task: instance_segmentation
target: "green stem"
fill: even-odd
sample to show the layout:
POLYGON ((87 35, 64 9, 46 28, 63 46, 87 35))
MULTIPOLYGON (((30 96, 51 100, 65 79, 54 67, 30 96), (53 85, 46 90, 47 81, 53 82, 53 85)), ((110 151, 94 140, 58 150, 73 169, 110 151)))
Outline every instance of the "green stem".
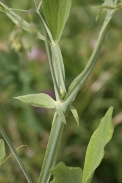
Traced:
POLYGON ((54 86, 55 93, 56 97, 56 100, 61 100, 61 97, 58 85, 57 83, 55 74, 53 65, 52 60, 50 53, 49 46, 48 44, 46 31, 48 30, 49 33, 48 34, 50 37, 51 41, 53 41, 52 38, 53 40, 52 36, 51 36, 47 26, 46 25, 46 24, 43 19, 39 11, 36 12, 40 18, 41 22, 42 22, 42 26, 45 39, 45 45, 48 58, 49 65, 51 73, 54 86))
MULTIPOLYGON (((50 133, 50 137, 48 143, 44 159, 41 172, 39 178, 38 183, 48 183, 50 178, 50 170, 54 165, 57 155, 61 139, 63 131, 64 125, 59 117, 55 113, 54 119, 52 124, 52 128, 50 133)), ((108 25, 112 17, 113 12, 112 14, 107 15, 105 19, 104 23, 99 36, 96 46, 86 67, 82 73, 78 77, 79 79, 77 83, 72 88, 68 93, 66 97, 63 105, 62 108, 64 112, 68 106, 72 101, 81 87, 84 83, 90 74, 94 67, 97 61, 98 56, 100 53, 102 45, 106 35, 108 25)), ((53 71, 52 69, 52 72, 54 75, 53 71)), ((52 68, 52 64, 51 67, 52 68)))
POLYGON ((72 102, 83 85, 89 76, 95 66, 97 62, 98 57, 101 51, 102 46, 105 39, 109 23, 111 19, 114 12, 115 11, 108 11, 108 13, 107 14, 101 30, 99 36, 94 50, 85 68, 82 73, 78 75, 74 81, 76 81, 72 87, 69 91, 64 101, 64 105, 63 105, 65 108, 72 102))
MULTIPOLYGON (((47 38, 45 41, 46 52, 47 51, 49 65, 52 77, 53 81, 55 94, 56 98, 56 100, 61 100, 61 98, 59 88, 57 83, 55 74, 53 65, 52 60, 50 55, 49 46, 47 40, 47 38)), ((46 38, 46 35, 45 29, 43 27, 44 30, 43 30, 45 38, 46 38)))
POLYGON ((37 10, 38 12, 40 9, 42 4, 42 0, 40 0, 37 10))
POLYGON ((53 121, 51 130, 50 135, 48 142, 48 143, 44 159, 41 171, 39 178, 38 183, 48 183, 50 178, 50 169, 53 167, 56 160, 57 155, 59 148, 62 135, 64 127, 64 125, 61 120, 57 115, 58 114, 54 114, 54 119, 53 121))
MULTIPOLYGON (((48 142, 43 163, 39 177, 38 182, 39 183, 48 183, 50 178, 50 170, 53 166, 56 160, 57 155, 60 144, 61 139, 63 131, 64 125, 59 117, 55 113, 54 117, 51 130, 50 135, 48 142)), ((49 45, 48 44, 46 32, 47 31, 47 27, 44 26, 46 25, 39 12, 37 10, 37 13, 39 16, 42 22, 42 25, 45 38, 45 45, 47 53, 50 69, 54 85, 55 94, 56 96, 56 100, 61 100, 60 92, 58 86, 57 81, 56 83, 56 78, 53 65, 51 56, 50 55, 49 45)), ((48 32, 48 36, 49 35, 51 39, 51 37, 48 32)))
POLYGON ((51 43, 54 43, 54 41, 50 31, 48 27, 43 18, 38 10, 36 12, 40 19, 42 23, 42 25, 46 31, 50 39, 51 43))
POLYGON ((2 126, 1 125, 0 123, 0 131, 3 137, 10 148, 12 152, 14 155, 14 156, 16 159, 18 163, 26 178, 28 183, 32 183, 32 181, 29 175, 24 166, 24 165, 21 160, 16 151, 16 150, 13 145, 9 138, 5 132, 2 126))

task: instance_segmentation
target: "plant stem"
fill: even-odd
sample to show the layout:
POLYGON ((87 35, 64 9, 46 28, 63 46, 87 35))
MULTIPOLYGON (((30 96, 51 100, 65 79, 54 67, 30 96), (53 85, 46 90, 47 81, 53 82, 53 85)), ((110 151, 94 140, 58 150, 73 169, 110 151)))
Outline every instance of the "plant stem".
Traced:
MULTIPOLYGON (((56 96, 56 100, 61 100, 60 92, 59 89, 58 85, 56 81, 56 78, 53 65, 52 60, 50 54, 49 46, 47 40, 47 38, 45 41, 46 52, 47 51, 49 65, 51 73, 54 86, 55 96, 56 96)), ((46 33, 44 28, 43 26, 43 30, 45 38, 46 38, 46 37, 46 33)))
POLYGON ((111 19, 114 12, 114 11, 111 10, 110 12, 109 10, 107 14, 101 30, 96 44, 95 49, 94 49, 92 54, 85 68, 81 74, 79 74, 75 80, 77 80, 75 84, 74 85, 71 90, 70 89, 64 101, 64 105, 63 105, 65 108, 72 102, 83 85, 89 76, 95 66, 97 62, 98 57, 100 53, 103 43, 105 39, 109 23, 111 19))
POLYGON ((48 58, 49 65, 51 73, 54 86, 55 93, 56 99, 56 100, 60 100, 61 102, 61 97, 58 85, 57 83, 55 74, 53 65, 52 60, 50 53, 49 46, 48 44, 46 31, 47 31, 50 38, 53 43, 53 39, 51 35, 49 30, 48 29, 48 28, 41 15, 39 11, 36 12, 38 16, 39 16, 42 23, 42 26, 45 39, 45 45, 48 58))
POLYGON ((40 0, 37 10, 38 12, 40 10, 42 2, 42 0, 40 0))
POLYGON ((59 149, 61 138, 63 133, 64 125, 61 120, 55 112, 54 117, 51 130, 49 139, 45 155, 41 171, 39 178, 38 183, 48 183, 50 178, 50 169, 53 167, 56 160, 57 154, 59 149))
MULTIPOLYGON (((48 143, 45 154, 44 161, 43 159, 43 164, 41 170, 38 181, 38 183, 48 183, 51 175, 50 170, 53 167, 56 160, 57 154, 59 149, 61 138, 63 133, 64 125, 58 115, 55 112, 53 122, 52 121, 52 126, 48 143)), ((50 53, 49 46, 48 44, 46 32, 48 30, 44 21, 41 16, 39 11, 37 9, 37 14, 38 14, 42 22, 42 24, 45 40, 45 45, 47 53, 50 69, 53 81, 56 98, 56 100, 61 100, 61 96, 60 93, 56 80, 56 78, 53 66, 52 59, 50 53), (45 28, 47 30, 45 31, 45 28)), ((52 39, 49 33, 48 33, 51 39, 52 39)))
MULTIPOLYGON (((57 155, 60 144, 61 139, 63 131, 64 125, 59 117, 55 113, 54 118, 54 120, 53 121, 49 139, 45 155, 43 163, 41 172, 39 178, 38 183, 48 183, 50 178, 50 170, 54 165, 57 155)), ((74 86, 68 93, 64 101, 64 103, 62 107, 62 109, 65 113, 65 111, 68 106, 72 101, 77 94, 81 87, 84 83, 90 74, 94 67, 97 61, 97 59, 100 53, 106 34, 108 26, 113 14, 113 12, 108 12, 103 25, 95 48, 93 52, 87 65, 83 71, 78 77, 78 80, 74 86)), ((52 65, 50 57, 49 56, 50 64, 51 64, 50 67, 52 70, 52 75, 54 74, 53 72, 52 65)))
POLYGON ((28 183, 32 183, 32 181, 29 175, 24 166, 24 165, 21 160, 16 151, 16 150, 13 145, 9 138, 5 132, 2 126, 1 125, 0 123, 0 131, 3 137, 10 148, 12 152, 14 155, 14 156, 16 159, 18 163, 24 174, 26 178, 28 183))

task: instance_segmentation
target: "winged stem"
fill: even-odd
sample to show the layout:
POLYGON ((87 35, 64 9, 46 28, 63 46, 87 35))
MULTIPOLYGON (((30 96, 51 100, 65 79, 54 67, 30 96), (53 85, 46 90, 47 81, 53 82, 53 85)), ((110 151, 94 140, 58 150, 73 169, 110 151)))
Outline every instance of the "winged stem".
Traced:
POLYGON ((88 62, 85 68, 82 72, 82 73, 77 76, 72 83, 69 89, 69 92, 68 92, 64 101, 64 105, 62 106, 66 107, 72 102, 83 85, 87 79, 94 68, 97 62, 99 54, 100 54, 103 43, 105 39, 109 24, 111 19, 114 12, 114 10, 110 10, 112 11, 108 11, 108 12, 105 19, 99 35, 96 45, 88 62))
MULTIPOLYGON (((72 86, 67 94, 63 104, 62 107, 62 109, 64 112, 71 103, 76 96, 81 87, 85 82, 88 77, 92 71, 96 63, 102 47, 107 31, 109 23, 111 19, 114 12, 114 11, 110 10, 112 11, 108 11, 100 33, 97 41, 96 46, 90 58, 88 63, 82 73, 76 78, 76 82, 73 83, 72 86)), ((47 147, 44 160, 42 167, 42 170, 39 177, 38 183, 48 183, 50 178, 50 170, 54 165, 57 155, 58 150, 60 145, 61 138, 64 126, 59 116, 54 116, 54 119, 52 124, 52 128, 50 134, 50 136, 47 147)), ((54 71, 53 69, 52 69, 52 75, 54 71)), ((50 62, 51 65, 52 64, 53 63, 50 62)), ((51 69, 52 67, 52 65, 51 66, 51 69)))

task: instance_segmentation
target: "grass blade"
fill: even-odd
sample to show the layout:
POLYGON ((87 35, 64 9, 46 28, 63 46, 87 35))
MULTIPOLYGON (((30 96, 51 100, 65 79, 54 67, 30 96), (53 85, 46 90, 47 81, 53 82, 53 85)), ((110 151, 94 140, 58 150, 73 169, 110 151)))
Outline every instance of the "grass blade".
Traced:
POLYGON ((2 135, 4 139, 10 148, 18 163, 26 178, 28 183, 32 183, 32 181, 28 173, 25 168, 23 163, 22 162, 15 149, 12 143, 7 135, 4 130, 2 126, 1 125, 0 123, 0 132, 2 135))

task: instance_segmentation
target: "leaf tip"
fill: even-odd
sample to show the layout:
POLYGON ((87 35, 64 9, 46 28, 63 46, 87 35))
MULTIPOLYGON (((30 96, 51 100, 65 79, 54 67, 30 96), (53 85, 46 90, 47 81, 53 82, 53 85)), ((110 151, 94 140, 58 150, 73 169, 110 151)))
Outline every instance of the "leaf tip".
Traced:
POLYGON ((18 97, 11 97, 14 99, 20 100, 20 99, 19 95, 18 97))
POLYGON ((112 106, 110 106, 107 112, 111 114, 112 116, 114 108, 113 106, 112 106))

